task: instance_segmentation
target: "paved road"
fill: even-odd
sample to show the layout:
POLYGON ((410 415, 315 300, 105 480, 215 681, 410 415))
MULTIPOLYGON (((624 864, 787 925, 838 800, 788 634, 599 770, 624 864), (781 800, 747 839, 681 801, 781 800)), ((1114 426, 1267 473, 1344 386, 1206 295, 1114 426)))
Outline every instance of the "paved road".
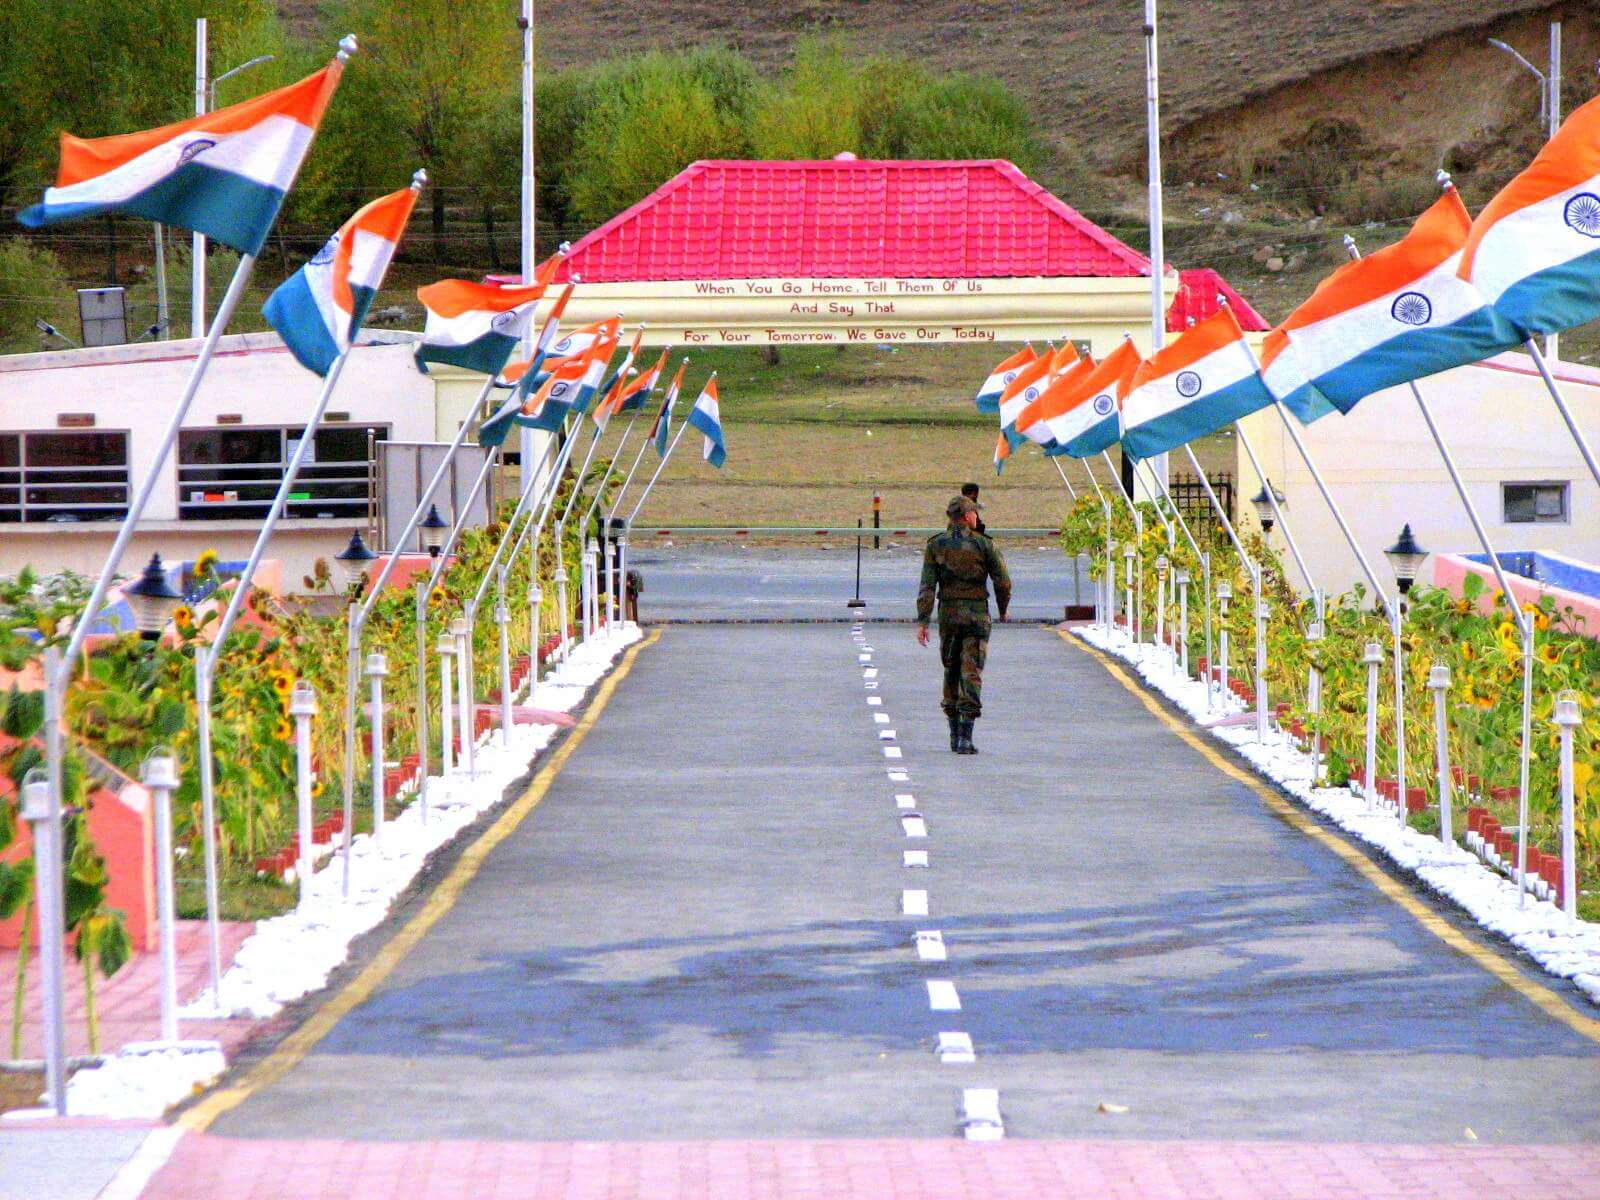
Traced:
POLYGON ((1439 940, 1330 851, 1290 827, 1156 720, 1089 656, 1039 626, 997 630, 976 760, 950 756, 938 711, 934 651, 917 649, 905 625, 868 626, 872 663, 864 668, 847 626, 673 626, 647 651, 533 816, 493 853, 460 899, 375 993, 286 1075, 222 1117, 212 1147, 281 1139, 526 1141, 952 1137, 962 1088, 998 1087, 1008 1138, 1449 1142, 1600 1142, 1598 1048, 1439 940), (932 1049, 939 1032, 969 1033, 977 1061, 944 1065, 932 1049), (940 930, 949 958, 922 962, 911 943, 916 930, 940 930), (930 979, 954 985, 960 1011, 930 1012, 930 979), (896 795, 910 795, 928 836, 907 838, 896 795), (929 916, 900 916, 904 889, 927 891, 929 916), (928 868, 904 866, 906 849, 927 849, 928 868))
MULTIPOLYGON (((694 539, 663 546, 642 539, 629 561, 645 578, 640 614, 645 621, 847 620, 851 615, 845 604, 854 595, 854 545, 772 547, 694 539)), ((1066 604, 1093 605, 1093 589, 1085 560, 1078 567, 1057 548, 1000 540, 1015 586, 1013 615, 1023 621, 1061 621, 1066 604)), ((895 544, 873 552, 869 545, 862 558, 862 595, 874 613, 887 618, 910 619, 914 614, 922 551, 921 544, 895 544)))

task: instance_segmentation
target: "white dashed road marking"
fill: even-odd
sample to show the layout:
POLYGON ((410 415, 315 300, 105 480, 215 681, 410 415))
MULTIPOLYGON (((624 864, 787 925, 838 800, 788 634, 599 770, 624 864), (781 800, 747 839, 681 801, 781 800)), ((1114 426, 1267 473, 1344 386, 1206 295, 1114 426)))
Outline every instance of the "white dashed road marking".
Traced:
POLYGON ((902 915, 911 916, 925 916, 929 914, 928 891, 920 889, 906 889, 902 891, 901 910, 902 915))
POLYGON ((930 980, 926 982, 931 1011, 960 1011, 961 1005, 958 993, 953 983, 947 980, 930 980))
POLYGON ((902 818, 901 822, 904 833, 907 838, 919 839, 927 837, 927 826, 925 821, 921 816, 909 815, 902 818))
POLYGON ((975 1062, 975 1050, 969 1034, 958 1031, 939 1032, 936 1054, 944 1064, 961 1064, 975 1062))
POLYGON ((946 961, 947 953, 941 930, 918 930, 913 937, 919 958, 925 961, 946 961))
POLYGON ((960 1124, 966 1139, 977 1141, 995 1141, 1004 1139, 1004 1128, 999 1107, 999 1094, 997 1089, 983 1088, 966 1088, 962 1095, 960 1124))
POLYGON ((925 868, 929 866, 928 852, 924 850, 908 850, 903 852, 903 866, 907 868, 925 868))

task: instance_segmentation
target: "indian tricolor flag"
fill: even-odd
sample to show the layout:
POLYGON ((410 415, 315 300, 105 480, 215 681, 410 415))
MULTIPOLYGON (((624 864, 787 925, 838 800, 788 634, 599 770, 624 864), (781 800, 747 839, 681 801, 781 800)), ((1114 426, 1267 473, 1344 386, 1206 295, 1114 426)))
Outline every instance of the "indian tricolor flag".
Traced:
POLYGON ((623 360, 605 386, 602 399, 594 408, 592 417, 597 427, 603 431, 612 415, 621 410, 622 394, 642 341, 643 331, 642 326, 636 333, 635 337, 623 360))
POLYGON ((667 390, 649 435, 654 442, 659 456, 664 458, 667 453, 672 410, 678 397, 688 360, 684 359, 667 390))
POLYGON ((1020 370, 1038 357, 1032 347, 1025 345, 1022 349, 1008 357, 996 366, 979 389, 975 399, 977 410, 983 413, 998 413, 1001 396, 1020 370))
POLYGON ((1054 444, 1049 421, 1075 402, 1076 388, 1096 368, 1092 358, 1078 357, 1074 349, 1072 363, 1052 379, 1046 388, 1038 397, 1023 408, 1016 420, 1016 431, 1026 439, 1047 448, 1054 444))
POLYGON ((1227 306, 1190 328, 1169 345, 1142 362, 1131 376, 1121 399, 1124 452, 1137 460, 1164 453, 1228 425, 1243 416, 1273 403, 1233 312, 1227 306))
POLYGON ((1474 284, 1499 315, 1524 334, 1559 332, 1600 317, 1600 101, 1599 97, 1574 110, 1529 166, 1488 203, 1474 223, 1465 246, 1459 274, 1474 284))
MULTIPOLYGON (((585 359, 573 359, 557 365, 525 400, 515 422, 524 427, 554 432, 561 428, 566 418, 577 405, 590 363, 585 359)), ((523 385, 519 385, 519 395, 528 396, 523 385)), ((524 385, 533 377, 531 372, 524 376, 524 385)))
POLYGON ((1052 445, 1048 453, 1084 458, 1100 453, 1116 443, 1120 436, 1119 399, 1142 361, 1132 342, 1125 341, 1075 382, 1069 394, 1058 399, 1059 411, 1047 419, 1052 445))
POLYGON ((618 411, 629 412, 639 410, 645 405, 658 382, 666 364, 668 351, 663 349, 655 365, 642 374, 635 377, 623 386, 619 400, 618 411))
POLYGON ((427 176, 418 170, 411 186, 369 203, 352 216, 306 264, 273 292, 262 311, 301 365, 324 377, 340 355, 349 349, 384 278, 427 176))
POLYGON ((20 223, 34 228, 116 212, 193 230, 245 254, 258 255, 305 157, 343 70, 344 47, 327 67, 301 81, 232 106, 149 131, 87 139, 62 133, 57 183, 46 191, 42 202, 18 214, 20 223))
POLYGON ((1052 352, 1034 358, 1023 366, 1001 394, 998 409, 1001 432, 1014 449, 1026 439, 1016 429, 1016 419, 1026 407, 1040 396, 1049 384, 1056 355, 1052 352))
POLYGON ((712 374, 686 419, 688 424, 703 434, 703 458, 714 467, 721 468, 725 461, 725 442, 722 424, 720 420, 720 405, 715 373, 712 374))
POLYGON ((444 280, 416 290, 426 312, 425 332, 414 354, 420 370, 426 371, 429 362, 453 365, 492 376, 499 374, 527 329, 536 303, 545 291, 544 283, 528 287, 475 283, 463 280, 444 280))
POLYGON ((1451 187, 1416 222, 1409 233, 1398 242, 1339 268, 1269 336, 1263 348, 1262 371, 1270 390, 1306 422, 1324 414, 1329 404, 1345 413, 1371 393, 1487 357, 1521 340, 1487 303, 1480 291, 1459 274, 1472 221, 1457 192, 1451 187))

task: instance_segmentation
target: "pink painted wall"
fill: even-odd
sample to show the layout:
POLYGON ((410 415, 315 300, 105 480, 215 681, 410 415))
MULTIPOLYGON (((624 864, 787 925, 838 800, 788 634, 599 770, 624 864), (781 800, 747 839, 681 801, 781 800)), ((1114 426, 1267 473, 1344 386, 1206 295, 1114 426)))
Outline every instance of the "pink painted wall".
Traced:
MULTIPOLYGON (((139 782, 124 780, 119 793, 103 787, 89 793, 88 829, 96 847, 106 861, 108 905, 123 912, 134 950, 155 950, 158 940, 155 904, 153 811, 148 793, 139 782)), ((31 829, 18 821, 18 836, 0 857, 10 863, 32 856, 31 829)), ((0 949, 18 947, 23 915, 19 913, 0 923, 0 949)), ((0 791, 10 791, 8 783, 0 785, 0 791)))
MULTIPOLYGON (((1559 611, 1571 607, 1579 630, 1592 638, 1600 637, 1600 600, 1571 590, 1540 583, 1507 572, 1507 579, 1518 602, 1536 602, 1545 594, 1553 597, 1559 611)), ((1491 611, 1494 594, 1499 591, 1499 584, 1492 567, 1460 555, 1438 554, 1433 557, 1434 585, 1458 595, 1462 593, 1462 581, 1467 574, 1477 575, 1485 581, 1486 589, 1478 601, 1479 611, 1491 611)))

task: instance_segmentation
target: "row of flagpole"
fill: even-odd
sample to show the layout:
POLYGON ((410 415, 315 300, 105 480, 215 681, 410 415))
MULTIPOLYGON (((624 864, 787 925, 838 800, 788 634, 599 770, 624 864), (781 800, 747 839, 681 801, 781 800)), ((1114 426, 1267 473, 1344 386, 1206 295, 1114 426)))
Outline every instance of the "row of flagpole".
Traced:
MULTIPOLYGON (((1359 339, 1351 339, 1338 320, 1359 306, 1340 291, 1370 300, 1371 284, 1359 289, 1360 254, 1346 237, 1353 266, 1337 273, 1268 337, 1265 367, 1226 308, 1164 350, 1160 318, 1159 141, 1156 123, 1154 3, 1148 3, 1153 346, 1149 360, 1131 353, 1113 381, 1098 378, 1068 345, 1036 356, 1030 348, 1000 363, 978 391, 979 411, 999 411, 998 470, 1016 446, 1033 439, 1046 453, 1085 457, 1118 442, 1136 467, 1170 448, 1183 448, 1255 594, 1255 713, 1258 738, 1267 738, 1263 566, 1251 560, 1194 454, 1192 440, 1230 424, 1262 484, 1262 501, 1281 528, 1313 604, 1312 639, 1322 636, 1323 597, 1278 502, 1274 486, 1237 417, 1268 404, 1275 410, 1392 627, 1397 794, 1407 796, 1403 667, 1406 576, 1398 573, 1393 598, 1378 580, 1291 416, 1308 422, 1399 382, 1407 384, 1522 636, 1523 695, 1519 738, 1518 893, 1525 900, 1535 627, 1514 592, 1416 379, 1515 345, 1526 348, 1588 471, 1600 485, 1600 464, 1533 339, 1600 316, 1600 272, 1588 264, 1588 245, 1562 246, 1549 216, 1529 233, 1527 211, 1560 186, 1600 185, 1600 100, 1578 109, 1526 171, 1473 223, 1441 171, 1445 197, 1419 220, 1409 238, 1385 251, 1385 268, 1414 266, 1389 315, 1406 327, 1426 326, 1444 304, 1454 300, 1456 321, 1445 335, 1466 341, 1444 348, 1456 356, 1441 361, 1441 345, 1414 339, 1414 354, 1361 361, 1359 339), (1227 375, 1230 350, 1249 367, 1208 392, 1204 373, 1227 375), (1341 336, 1358 344, 1330 355, 1327 341, 1341 336), (1414 247, 1466 246, 1451 258, 1414 247), (1506 234, 1496 221, 1517 212, 1523 219, 1506 234)), ((1580 190, 1561 210, 1561 222, 1585 238, 1600 236, 1600 199, 1580 190)), ((1107 539, 1100 619, 1109 629, 1116 614, 1111 508, 1100 494, 1107 539)), ((1142 556, 1142 525, 1129 495, 1135 538, 1125 549, 1131 576, 1135 556, 1142 556)), ((1130 578, 1128 634, 1139 641, 1137 583, 1130 578)), ((1374 795, 1370 715, 1365 788, 1374 795)), ((1157 513, 1171 496, 1158 478, 1153 493, 1157 513)), ((1319 679, 1309 679, 1313 707, 1318 702, 1319 679)), ((1391 554, 1406 553, 1409 527, 1391 554)))
MULTIPOLYGON (((598 396, 592 439, 557 527, 556 578, 563 584, 561 646, 568 649, 565 602, 566 529, 610 415, 631 410, 630 421, 580 520, 585 634, 615 627, 619 590, 626 588, 626 536, 690 424, 703 435, 705 460, 720 468, 725 452, 714 372, 674 437, 669 434, 687 360, 667 387, 651 430, 601 521, 616 546, 608 564, 604 620, 598 603, 602 578, 584 531, 603 505, 616 460, 661 378, 667 353, 646 373, 631 367, 643 332, 609 382, 599 387, 620 335, 620 320, 601 322, 556 340, 559 318, 573 287, 569 282, 534 340, 531 319, 562 261, 566 248, 537 269, 532 258, 531 1, 524 0, 525 91, 523 285, 509 288, 450 280, 419 290, 429 321, 416 361, 452 363, 482 373, 485 380, 381 565, 357 533, 336 561, 351 574, 343 714, 343 893, 350 894, 355 804, 357 697, 364 673, 371 688, 373 843, 383 852, 383 653, 374 651, 361 667, 362 633, 418 528, 448 527, 415 593, 420 817, 428 818, 428 607, 512 426, 528 430, 520 493, 478 587, 441 643, 441 761, 449 774, 451 724, 458 719, 466 775, 472 776, 477 704, 472 627, 491 581, 496 587, 502 739, 508 741, 512 723, 506 578, 523 544, 528 546, 532 678, 537 685, 542 595, 539 571, 541 536, 558 497, 590 400, 598 396), (470 494, 447 524, 433 506, 439 487, 474 429, 485 451, 470 494), (518 343, 529 356, 510 403, 496 410, 489 401, 518 343), (647 446, 654 444, 661 459, 626 519, 619 516, 647 446), (454 682, 460 717, 447 702, 454 682)), ((153 132, 131 153, 64 136, 58 184, 18 219, 35 227, 113 211, 139 216, 228 245, 242 255, 150 463, 64 648, 45 648, 45 769, 24 780, 24 816, 35 829, 47 1100, 58 1113, 66 1113, 62 851, 65 696, 131 539, 255 266, 356 43, 347 36, 329 66, 300 82, 214 113, 206 113, 153 132), (221 141, 231 141, 248 174, 205 173, 202 155, 221 141), (304 137, 285 140, 276 133, 288 121, 302 126, 304 137), (228 190, 226 205, 209 194, 218 187, 228 190), (164 176, 173 187, 149 187, 164 176)), ((361 328, 427 178, 419 170, 409 187, 366 205, 270 297, 263 312, 298 361, 322 378, 316 400, 239 579, 207 644, 197 647, 195 677, 207 925, 208 996, 221 1007, 220 893, 211 703, 218 664, 361 328)), ((319 705, 304 682, 294 687, 289 710, 297 723, 299 874, 302 897, 311 876, 309 722, 319 705)), ((177 1030, 171 863, 158 861, 163 1037, 170 1042, 177 1030)), ((156 636, 179 601, 155 559, 129 598, 142 631, 156 636)), ((156 803, 160 855, 171 856, 171 801, 177 773, 164 751, 147 762, 146 779, 156 803)))

